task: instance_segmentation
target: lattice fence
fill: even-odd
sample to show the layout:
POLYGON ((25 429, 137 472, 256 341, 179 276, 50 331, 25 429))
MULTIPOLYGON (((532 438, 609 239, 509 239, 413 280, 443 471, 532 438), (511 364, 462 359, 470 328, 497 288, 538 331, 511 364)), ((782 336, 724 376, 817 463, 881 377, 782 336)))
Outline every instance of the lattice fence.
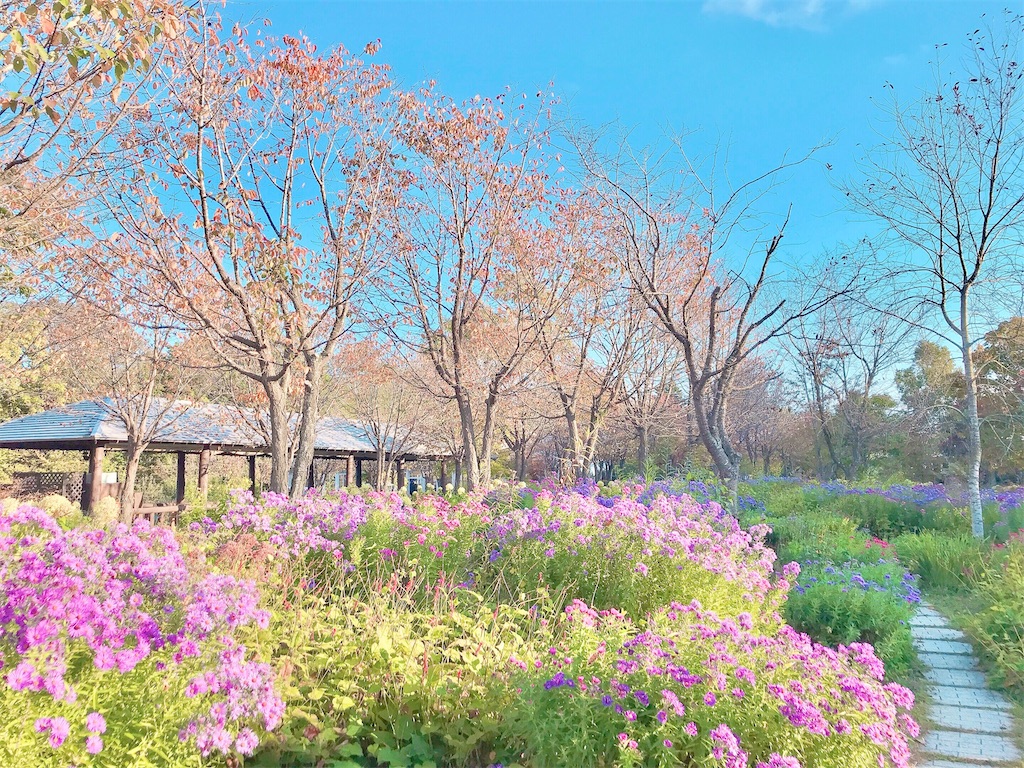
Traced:
POLYGON ((17 498, 31 498, 45 496, 51 494, 59 494, 73 501, 81 502, 85 483, 85 473, 37 472, 15 472, 13 476, 12 495, 17 498))

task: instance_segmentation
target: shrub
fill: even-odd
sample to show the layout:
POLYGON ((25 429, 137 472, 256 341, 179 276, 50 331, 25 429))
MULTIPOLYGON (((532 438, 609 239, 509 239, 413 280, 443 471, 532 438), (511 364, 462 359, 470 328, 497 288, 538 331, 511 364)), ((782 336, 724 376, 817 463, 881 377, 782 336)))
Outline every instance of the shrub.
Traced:
POLYGON ((112 526, 118 522, 120 515, 120 507, 116 499, 111 497, 107 497, 102 499, 93 506, 89 514, 89 521, 94 527, 105 528, 112 526))
POLYGON ((781 481, 763 481, 743 486, 743 491, 763 503, 771 516, 787 517, 805 514, 817 510, 828 496, 817 486, 806 486, 798 482, 785 480, 781 481))
POLYGON ((773 529, 767 540, 778 550, 780 561, 837 560, 853 559, 866 549, 869 539, 857 530, 856 524, 848 518, 822 512, 816 512, 785 518, 768 518, 767 524, 773 529))
POLYGON ((892 544, 904 565, 920 577, 924 586, 951 589, 958 589, 973 583, 984 573, 988 559, 988 545, 966 534, 949 534, 927 531, 914 535, 904 535, 893 540, 892 544))
POLYGON ((0 724, 0 764, 41 766, 150 764, 199 765, 204 754, 252 753, 258 743, 258 731, 275 727, 282 712, 269 666, 250 659, 238 635, 268 618, 257 607, 256 587, 228 576, 190 573, 172 532, 143 522, 109 531, 82 529, 63 531, 47 512, 24 506, 0 519, 0 662, 7 672, 0 687, 0 706, 7 715, 0 724))
POLYGON ((794 628, 807 634, 815 641, 830 645, 858 642, 871 643, 885 664, 887 673, 892 679, 900 679, 909 672, 915 659, 909 625, 914 606, 921 600, 915 576, 908 572, 895 560, 888 545, 878 542, 868 548, 874 559, 853 560, 838 564, 827 561, 813 561, 802 564, 799 577, 785 604, 783 615, 794 628))
POLYGON ((828 508, 839 514, 850 518, 873 535, 881 539, 888 539, 906 532, 915 532, 921 529, 925 510, 920 505, 891 499, 879 493, 871 492, 852 492, 833 497, 828 503, 828 508))
POLYGON ((1010 541, 1005 557, 999 565, 991 568, 978 579, 976 590, 986 603, 986 609, 966 617, 966 629, 981 644, 992 663, 996 680, 1005 686, 1024 691, 1024 537, 1017 533, 1010 541))
POLYGON ((922 520, 922 529, 946 533, 970 535, 971 531, 971 524, 969 508, 942 503, 935 503, 926 507, 922 520))
MULTIPOLYGON (((806 768, 901 766, 909 765, 908 736, 917 736, 917 725, 903 712, 913 704, 913 694, 898 685, 881 685, 882 666, 867 644, 830 650, 785 626, 772 638, 750 633, 749 617, 724 620, 693 606, 673 605, 637 625, 616 611, 598 612, 578 602, 567 609, 563 639, 550 649, 542 678, 526 668, 518 681, 524 692, 509 715, 518 750, 534 765, 610 766, 751 765, 763 767, 798 764, 806 768)), ((506 761, 519 760, 519 754, 498 754, 506 761)))
POLYGON ((50 494, 41 499, 37 504, 38 508, 46 512, 53 518, 58 519, 73 513, 77 505, 65 497, 59 494, 50 494))

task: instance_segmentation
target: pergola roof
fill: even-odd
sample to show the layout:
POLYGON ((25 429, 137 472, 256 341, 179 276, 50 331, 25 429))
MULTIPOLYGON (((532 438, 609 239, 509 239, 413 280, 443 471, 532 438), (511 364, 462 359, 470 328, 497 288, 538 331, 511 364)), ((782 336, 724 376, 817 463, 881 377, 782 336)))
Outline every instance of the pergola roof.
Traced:
MULTIPOLYGON (((161 426, 147 450, 158 452, 197 452, 208 448, 220 453, 247 455, 268 455, 268 445, 258 427, 260 417, 254 410, 217 404, 172 403, 156 400, 150 410, 152 421, 160 420, 161 426)), ((17 449, 85 450, 100 445, 114 449, 126 447, 128 438, 126 427, 111 399, 84 401, 0 423, 0 448, 17 449)), ((366 436, 369 431, 359 422, 335 416, 325 416, 317 422, 314 453, 317 458, 340 458, 350 456, 374 459, 376 447, 366 436)), ((403 459, 441 458, 441 452, 421 445, 402 452, 403 459)))

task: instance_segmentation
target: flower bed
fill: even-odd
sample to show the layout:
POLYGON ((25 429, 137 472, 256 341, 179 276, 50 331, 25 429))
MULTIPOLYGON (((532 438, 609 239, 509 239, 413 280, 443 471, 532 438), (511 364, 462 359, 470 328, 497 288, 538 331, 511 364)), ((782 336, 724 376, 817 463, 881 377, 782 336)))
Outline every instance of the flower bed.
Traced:
POLYGON ((715 501, 628 484, 607 497, 594 488, 525 490, 482 498, 367 493, 298 500, 242 495, 220 520, 203 520, 179 535, 142 524, 131 529, 62 531, 44 513, 26 508, 0 518, 0 640, 4 677, 0 701, 19 716, 6 723, 4 764, 61 765, 128 764, 141 753, 153 765, 221 764, 251 753, 259 765, 332 764, 340 766, 625 765, 832 766, 841 754, 849 765, 905 765, 911 699, 903 689, 883 682, 882 665, 865 644, 828 649, 781 623, 794 565, 777 577, 766 525, 745 529, 715 501))
POLYGON ((273 730, 281 721, 284 706, 273 685, 274 673, 268 664, 251 658, 237 636, 251 627, 266 626, 270 617, 260 606, 255 584, 191 568, 171 531, 140 522, 130 529, 63 531, 47 513, 25 506, 0 517, 0 672, 0 706, 6 714, 0 726, 0 764, 37 766, 87 764, 92 756, 102 756, 102 764, 121 765, 158 758, 174 765, 199 764, 201 754, 252 754, 258 743, 257 731, 273 730))

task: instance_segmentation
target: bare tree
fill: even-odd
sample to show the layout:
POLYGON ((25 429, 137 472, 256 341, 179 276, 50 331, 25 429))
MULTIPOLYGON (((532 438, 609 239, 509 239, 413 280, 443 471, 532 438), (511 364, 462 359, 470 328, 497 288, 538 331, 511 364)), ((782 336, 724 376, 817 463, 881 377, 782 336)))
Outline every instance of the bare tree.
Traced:
POLYGON ((177 421, 188 410, 178 397, 185 392, 195 393, 187 362, 176 357, 177 337, 170 324, 161 323, 158 318, 142 319, 110 314, 92 307, 80 306, 61 317, 56 334, 69 333, 76 343, 59 345, 59 365, 63 375, 77 392, 97 399, 104 410, 124 425, 127 440, 125 475, 121 491, 121 521, 130 523, 134 519, 136 485, 142 456, 151 443, 171 433, 177 421), (136 328, 149 328, 141 333, 136 328))
POLYGON ((888 111, 892 129, 891 137, 867 157, 864 166, 865 182, 845 190, 855 205, 879 218, 907 257, 887 278, 911 305, 926 305, 937 321, 922 324, 956 349, 961 361, 965 385, 964 407, 969 443, 967 482, 974 536, 984 536, 980 483, 982 444, 978 399, 979 374, 971 349, 995 323, 1001 288, 1019 283, 1021 237, 1024 220, 1024 108, 1020 54, 1023 19, 1009 12, 1001 30, 984 27, 968 36, 968 53, 962 74, 945 76, 938 62, 935 92, 905 106, 894 96, 888 111))
POLYGON ((807 160, 811 155, 778 166, 745 183, 720 189, 713 163, 706 174, 681 151, 683 160, 673 177, 685 176, 685 186, 675 186, 663 176, 670 167, 664 159, 633 155, 624 144, 613 158, 599 154, 595 140, 577 140, 583 163, 606 206, 618 216, 624 250, 621 255, 633 287, 681 350, 693 413, 700 439, 709 453, 718 475, 736 497, 741 457, 728 432, 729 406, 742 363, 779 337, 796 320, 827 304, 843 288, 811 282, 804 285, 802 293, 785 291, 777 256, 789 218, 789 211, 772 221, 756 208, 766 195, 776 189, 782 174, 807 160))

